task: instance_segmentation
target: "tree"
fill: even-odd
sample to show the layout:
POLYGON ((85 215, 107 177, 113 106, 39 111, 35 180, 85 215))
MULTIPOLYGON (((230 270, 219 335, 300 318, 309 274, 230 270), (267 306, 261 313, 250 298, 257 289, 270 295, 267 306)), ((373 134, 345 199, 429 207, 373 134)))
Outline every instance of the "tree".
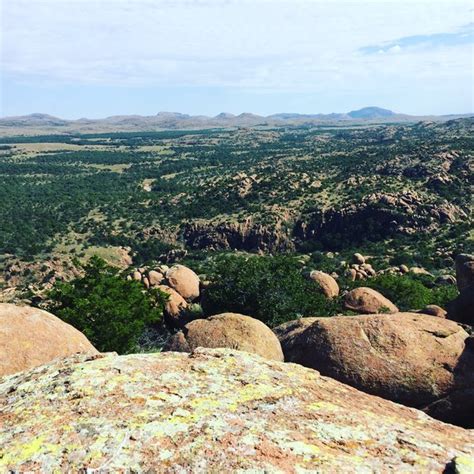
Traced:
POLYGON ((285 256, 276 256, 272 257, 254 256, 248 258, 236 256, 227 256, 218 262, 215 270, 214 281, 207 290, 203 302, 203 309, 208 314, 214 314, 227 311, 238 312, 257 318, 272 327, 299 317, 314 316, 330 316, 336 314, 339 310, 339 302, 335 300, 330 300, 320 293, 315 283, 307 280, 302 274, 300 266, 293 257, 285 256))
POLYGON ((168 296, 158 290, 145 291, 142 285, 135 281, 129 281, 121 276, 118 269, 110 266, 100 258, 94 255, 87 264, 83 266, 84 275, 69 282, 58 282, 48 295, 49 299, 46 309, 84 333, 99 351, 115 351, 119 353, 125 353, 133 351, 136 347, 137 341, 147 326, 158 322, 162 319, 164 305, 168 296))

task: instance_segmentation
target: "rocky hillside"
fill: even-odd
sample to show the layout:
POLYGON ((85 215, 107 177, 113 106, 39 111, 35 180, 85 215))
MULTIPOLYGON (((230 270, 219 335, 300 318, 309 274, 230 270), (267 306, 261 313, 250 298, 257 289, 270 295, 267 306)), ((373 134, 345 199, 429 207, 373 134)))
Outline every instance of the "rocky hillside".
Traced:
POLYGON ((6 471, 39 472, 92 470, 103 472, 131 471, 138 472, 233 472, 239 471, 296 472, 306 471, 351 472, 468 472, 472 467, 473 441, 471 432, 432 420, 422 413, 360 392, 298 365, 274 362, 240 352, 223 349, 200 349, 189 355, 173 353, 121 356, 75 356, 0 380, 0 401, 2 422, 0 426, 0 467, 6 471))
POLYGON ((439 123, 330 127, 243 128, 232 130, 175 131, 73 135, 46 135, 35 137, 12 137, 0 139, 0 269, 19 269, 11 279, 26 282, 39 272, 38 278, 51 278, 51 271, 71 267, 71 257, 82 259, 98 254, 120 265, 132 259, 138 265, 171 252, 232 251, 275 253, 289 251, 298 253, 355 251, 386 258, 387 262, 438 270, 452 266, 455 254, 472 250, 471 215, 472 158, 474 153, 472 118, 439 123))

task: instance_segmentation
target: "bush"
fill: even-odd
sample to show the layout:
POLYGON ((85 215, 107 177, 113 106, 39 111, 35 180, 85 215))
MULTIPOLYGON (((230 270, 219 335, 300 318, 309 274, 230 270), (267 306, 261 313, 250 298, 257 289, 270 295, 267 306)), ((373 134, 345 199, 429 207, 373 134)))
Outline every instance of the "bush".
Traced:
POLYGON ((218 261, 214 269, 213 282, 206 291, 203 303, 204 312, 209 315, 228 311, 242 313, 257 318, 271 327, 300 317, 313 316, 328 316, 337 314, 340 303, 336 300, 328 300, 317 289, 316 284, 308 280, 302 275, 300 267, 294 258, 286 256, 264 257, 257 257, 227 256, 218 261))
POLYGON ((100 351, 115 351, 119 353, 126 353, 135 350, 139 338, 147 326, 161 320, 167 296, 157 290, 143 291, 143 286, 135 281, 128 281, 120 275, 117 269, 106 264, 107 263, 95 255, 83 268, 85 275, 70 282, 59 282, 49 293, 46 309, 82 332, 95 346, 100 351))
POLYGON ((401 311, 418 310, 429 304, 435 304, 445 308, 447 302, 455 298, 458 293, 455 285, 438 287, 434 285, 432 277, 422 275, 418 276, 406 275, 401 276, 397 275, 381 275, 374 278, 363 281, 359 281, 352 283, 351 287, 366 286, 375 289, 381 293, 395 304, 401 311))

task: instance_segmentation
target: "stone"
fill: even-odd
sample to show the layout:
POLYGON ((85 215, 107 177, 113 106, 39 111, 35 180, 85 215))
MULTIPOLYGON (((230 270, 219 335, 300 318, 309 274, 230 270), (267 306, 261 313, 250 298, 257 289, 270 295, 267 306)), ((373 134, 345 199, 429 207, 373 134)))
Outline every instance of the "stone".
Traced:
POLYGON ((199 297, 199 285, 200 283, 199 278, 196 273, 187 267, 178 264, 171 267, 166 273, 166 278, 170 287, 174 288, 183 298, 189 301, 193 300, 199 297))
POLYGON ((357 271, 354 269, 351 268, 346 271, 346 275, 349 279, 351 281, 355 281, 357 277, 357 271))
POLYGON ((447 318, 457 322, 474 326, 474 284, 463 288, 455 299, 447 304, 447 318))
POLYGON ((447 311, 437 305, 427 305, 422 309, 418 311, 418 313, 425 314, 442 318, 446 318, 447 314, 447 311))
POLYGON ((97 350, 93 346, 81 332, 48 312, 32 307, 4 303, 0 303, 0 377, 17 372, 29 369, 47 363, 56 358, 70 355, 80 352, 96 354, 97 350))
POLYGON ((474 350, 468 344, 469 334, 455 322, 440 318, 416 313, 399 313, 374 315, 340 316, 324 318, 309 318, 308 324, 302 319, 273 329, 280 340, 287 362, 297 363, 319 371, 323 374, 371 394, 426 411, 444 421, 474 428, 474 350), (450 400, 443 411, 439 404, 446 399, 450 400))
POLYGON ((366 260, 364 256, 363 256, 359 253, 354 253, 353 256, 353 261, 358 264, 364 264, 366 260))
POLYGON ((165 351, 191 352, 198 347, 219 348, 231 348, 260 355, 265 358, 282 361, 283 355, 279 340, 271 330, 265 324, 258 320, 247 316, 235 313, 223 313, 204 319, 197 319, 187 324, 182 331, 172 336, 164 348, 165 351))
POLYGON ((445 286, 452 285, 456 285, 457 282, 455 277, 451 275, 447 274, 445 275, 441 275, 436 278, 435 282, 436 284, 445 286))
POLYGON ((409 272, 415 275, 424 275, 433 276, 432 274, 425 269, 420 267, 411 267, 409 272))
POLYGON ((166 319, 168 323, 175 327, 181 327, 185 325, 187 321, 183 320, 183 316, 188 305, 185 299, 175 290, 165 285, 160 285, 156 287, 164 293, 168 295, 168 299, 165 304, 164 313, 166 319))
POLYGON ((163 274, 155 270, 152 270, 148 272, 148 279, 151 286, 154 287, 160 285, 164 279, 164 278, 163 274))
POLYGON ((458 288, 461 292, 465 288, 473 284, 474 284, 474 255, 466 254, 457 255, 455 262, 456 268, 456 277, 458 288))
POLYGON ((137 281, 141 281, 142 279, 142 274, 137 270, 133 272, 132 277, 133 279, 137 281))
POLYGON ((326 273, 319 271, 314 270, 310 272, 309 278, 317 284, 324 295, 328 298, 333 298, 339 296, 339 288, 338 284, 334 278, 326 273))
POLYGON ((345 308, 361 313, 372 314, 384 312, 389 313, 394 313, 398 312, 398 308, 389 300, 377 291, 367 287, 360 287, 352 290, 347 293, 344 298, 344 304, 345 308))
POLYGON ((403 264, 399 266, 399 269, 401 273, 405 274, 409 272, 409 269, 407 265, 406 265, 403 264))
POLYGON ((226 349, 198 349, 191 354, 175 353, 138 354, 120 356, 109 354, 94 357, 76 356, 56 361, 46 366, 0 380, 0 407, 2 414, 0 429, 0 472, 165 472, 173 473, 262 472, 378 472, 443 472, 449 467, 468 469, 472 465, 473 439, 470 431, 434 420, 423 413, 361 392, 303 367, 269 360, 243 352, 226 349))

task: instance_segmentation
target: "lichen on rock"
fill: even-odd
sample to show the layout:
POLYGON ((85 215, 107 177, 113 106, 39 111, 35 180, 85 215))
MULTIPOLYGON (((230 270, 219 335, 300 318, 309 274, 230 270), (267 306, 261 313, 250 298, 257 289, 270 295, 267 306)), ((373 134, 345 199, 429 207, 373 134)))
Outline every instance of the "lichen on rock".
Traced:
POLYGON ((0 471, 73 472, 90 470, 104 472, 233 472, 237 471, 302 472, 309 470, 323 472, 383 472, 391 471, 440 472, 454 459, 470 459, 474 450, 472 435, 469 431, 435 421, 422 413, 363 393, 298 365, 268 360, 255 355, 228 349, 199 349, 190 354, 180 353, 140 354, 121 356, 111 354, 91 356, 77 355, 0 379, 0 471))

